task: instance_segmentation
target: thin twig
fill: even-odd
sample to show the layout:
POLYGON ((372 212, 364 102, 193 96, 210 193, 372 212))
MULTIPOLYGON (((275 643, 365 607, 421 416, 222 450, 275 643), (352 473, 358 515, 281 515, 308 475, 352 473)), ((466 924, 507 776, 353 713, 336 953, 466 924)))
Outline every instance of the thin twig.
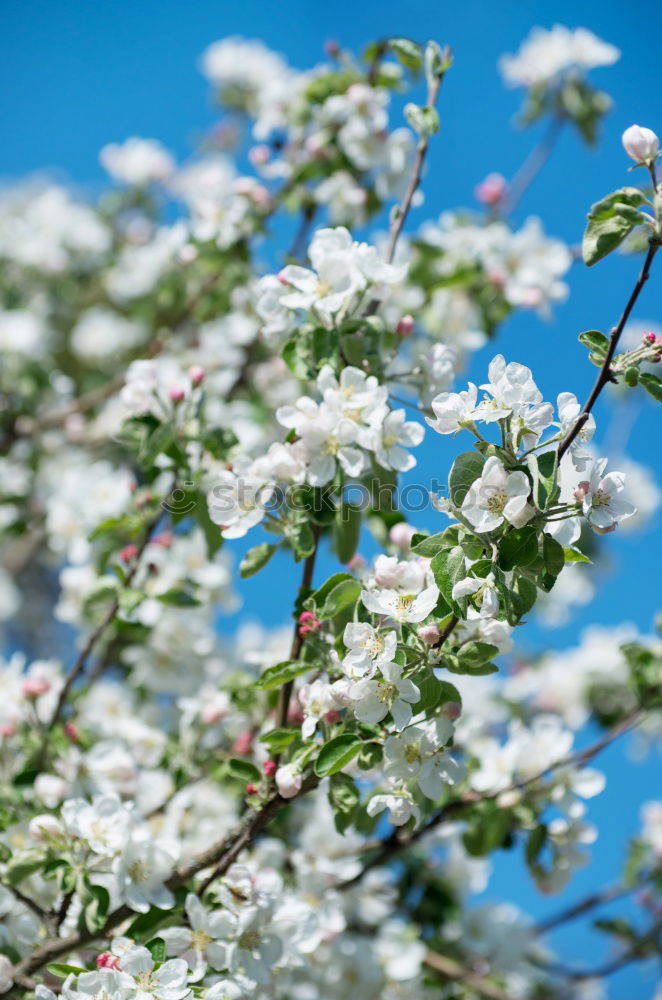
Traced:
POLYGON ((584 767, 599 753, 616 739, 639 724, 645 716, 643 712, 637 711, 610 729, 605 735, 585 749, 573 753, 553 763, 547 768, 531 777, 516 781, 507 788, 492 792, 480 794, 475 792, 469 792, 460 798, 452 800, 444 805, 422 825, 408 835, 403 835, 399 828, 394 828, 390 835, 382 840, 380 850, 367 862, 359 873, 337 886, 339 890, 347 889, 361 881, 368 871, 384 865, 396 854, 409 847, 420 839, 432 829, 439 826, 480 802, 493 800, 512 792, 519 791, 543 779, 549 772, 573 765, 584 767))
POLYGON ((481 996, 490 1000, 513 1000, 512 995, 471 970, 470 968, 447 956, 428 950, 424 959, 426 965, 442 974, 448 980, 462 984, 469 987, 481 996))
POLYGON ((516 173, 510 185, 504 211, 506 215, 510 215, 518 206, 523 196, 543 168, 552 153, 564 122, 563 118, 555 116, 551 119, 547 130, 537 145, 531 151, 522 165, 516 173))
POLYGON ((612 329, 610 336, 608 349, 592 390, 580 415, 559 446, 558 455, 560 461, 584 426, 600 394, 607 383, 614 380, 610 368, 620 337, 641 292, 649 276, 652 263, 660 244, 656 239, 650 239, 647 255, 636 283, 620 318, 617 324, 612 329))

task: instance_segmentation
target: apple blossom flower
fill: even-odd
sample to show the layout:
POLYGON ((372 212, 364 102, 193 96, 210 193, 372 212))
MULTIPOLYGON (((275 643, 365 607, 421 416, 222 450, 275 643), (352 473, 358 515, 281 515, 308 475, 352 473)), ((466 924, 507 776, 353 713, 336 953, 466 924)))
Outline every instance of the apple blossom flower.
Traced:
MULTIPOLYGON (((591 454, 583 448, 593 437, 596 427, 595 418, 591 412, 586 420, 570 445, 570 452, 574 466, 577 471, 584 471, 591 459, 591 454)), ((581 407, 575 395, 569 392, 561 392, 557 398, 557 406, 561 434, 564 438, 575 425, 581 413, 581 407)))
POLYGON ((165 942, 168 955, 174 955, 183 960, 191 970, 190 981, 197 982, 205 975, 208 965, 217 970, 223 970, 227 965, 227 938, 234 928, 234 921, 225 910, 208 910, 193 893, 188 893, 185 904, 188 926, 166 927, 159 933, 165 942))
POLYGON ((356 717, 362 722, 371 723, 379 722, 390 712, 397 730, 403 729, 411 719, 412 713, 411 705, 420 699, 420 690, 409 678, 402 678, 402 668, 398 663, 380 663, 381 679, 365 678, 354 683, 349 690, 353 710, 356 717))
POLYGON ((122 954, 122 974, 126 977, 133 977, 138 995, 144 1000, 183 1000, 191 995, 188 983, 188 969, 186 961, 179 958, 167 960, 156 969, 153 957, 146 947, 135 946, 122 954))
POLYGON ((101 856, 115 856, 125 845, 133 823, 132 811, 120 799, 116 794, 97 795, 90 804, 82 799, 70 799, 63 803, 61 813, 63 822, 68 832, 88 843, 92 851, 101 856))
POLYGON ((394 629, 385 633, 378 631, 369 623, 361 622, 350 622, 345 626, 343 641, 348 651, 342 661, 342 667, 347 676, 355 680, 368 676, 372 676, 379 665, 383 662, 392 661, 397 647, 397 635, 394 629))
POLYGON ((595 461, 590 470, 588 479, 579 482, 574 495, 590 525, 598 534, 614 531, 618 523, 630 517, 636 512, 636 508, 620 496, 625 489, 625 477, 623 473, 615 471, 604 475, 608 459, 602 458, 595 461))
POLYGON ((367 803, 367 815, 374 816, 385 810, 389 811, 389 821, 396 826, 403 826, 413 815, 416 825, 420 822, 421 815, 420 810, 408 792, 404 789, 395 789, 391 792, 373 795, 367 803))
POLYGON ((490 573, 485 577, 468 576, 456 582, 452 590, 452 598, 457 601, 465 597, 471 597, 476 605, 480 605, 480 611, 481 617, 496 617, 499 605, 498 596, 496 591, 494 574, 490 573))
POLYGON ((310 738, 314 734, 320 720, 337 707, 330 685, 321 679, 317 679, 310 684, 303 685, 297 692, 298 698, 304 713, 304 719, 301 729, 301 733, 304 739, 310 738))
POLYGON ((362 601, 367 610, 379 615, 385 615, 400 623, 417 623, 422 621, 431 613, 439 598, 439 591, 436 584, 432 584, 415 596, 411 594, 404 594, 392 589, 388 589, 369 591, 362 591, 361 596, 362 601))
POLYGON ((122 896, 131 909, 144 913, 148 912, 152 904, 165 910, 174 906, 175 898, 164 883, 172 874, 176 860, 174 853, 164 845, 139 835, 135 834, 127 840, 121 853, 115 862, 113 868, 122 896))
POLYGON ((359 442, 369 450, 374 451, 377 461, 383 468, 396 470, 401 472, 408 471, 416 464, 416 459, 406 451, 404 447, 416 447, 424 438, 424 429, 420 424, 405 419, 405 409, 390 411, 378 427, 359 430, 359 442))
POLYGON ((467 769, 455 762, 445 748, 452 738, 454 729, 452 724, 446 717, 438 717, 409 727, 403 732, 388 736, 384 748, 384 767, 387 777, 394 781, 405 781, 415 779, 424 795, 432 799, 438 799, 442 793, 443 784, 456 784, 464 778, 467 769))
POLYGON ((467 389, 458 393, 450 392, 442 392, 431 401, 431 407, 435 415, 434 420, 426 416, 425 421, 440 434, 451 434, 470 424, 476 419, 477 403, 477 387, 469 381, 467 389))
POLYGON ((481 476, 472 484, 462 503, 462 513, 478 532, 492 531, 499 527, 505 520, 517 528, 527 523, 534 515, 534 510, 528 502, 530 483, 525 473, 520 471, 508 473, 499 459, 492 455, 485 463, 481 476))

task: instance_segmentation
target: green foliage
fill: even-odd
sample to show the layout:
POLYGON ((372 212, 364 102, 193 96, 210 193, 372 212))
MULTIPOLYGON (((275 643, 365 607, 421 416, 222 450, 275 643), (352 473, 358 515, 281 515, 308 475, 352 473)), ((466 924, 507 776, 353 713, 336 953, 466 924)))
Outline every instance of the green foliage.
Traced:
POLYGON ((593 205, 589 213, 582 244, 582 254, 586 265, 591 266, 616 249, 633 228, 649 220, 650 217, 640 211, 641 206, 648 204, 647 200, 638 188, 624 187, 612 193, 593 205))
POLYGON ((250 548, 241 561, 239 568, 240 576, 244 579, 251 577, 264 567, 269 561, 278 547, 276 544, 266 543, 262 543, 250 548))
POLYGON ((314 766, 315 773, 320 777, 332 775, 339 771, 358 754, 362 746, 362 739, 355 734, 346 733, 336 737, 325 744, 318 756, 314 766))
POLYGON ((255 683, 255 687, 259 690, 264 691, 279 687, 291 680, 311 669, 311 664, 303 660, 290 660, 283 661, 265 670, 255 683))

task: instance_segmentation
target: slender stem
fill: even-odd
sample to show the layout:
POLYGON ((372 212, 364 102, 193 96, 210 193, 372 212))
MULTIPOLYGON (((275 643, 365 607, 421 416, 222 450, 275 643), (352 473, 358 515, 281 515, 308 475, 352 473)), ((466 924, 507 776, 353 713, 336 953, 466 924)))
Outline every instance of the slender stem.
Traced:
POLYGON ((468 967, 449 957, 430 950, 428 950, 424 959, 426 965, 438 972, 447 979, 471 988, 472 991, 489 1000, 513 1000, 512 995, 473 971, 468 967))
POLYGON ((642 885, 645 879, 641 879, 630 885, 625 885, 620 882, 609 885, 587 896, 581 900, 541 921, 535 925, 535 933, 544 934, 560 925, 575 919, 597 907, 621 898, 629 894, 642 885))
POLYGON ((558 454, 559 462, 567 451, 585 424, 600 394, 607 383, 613 380, 610 368, 620 337, 641 292, 649 276, 653 260, 660 245, 656 239, 651 239, 643 266, 628 301, 618 322, 612 329, 610 336, 608 350, 591 392, 580 415, 559 445, 558 454))
POLYGON ((518 206, 523 196, 540 172, 548 160, 553 150, 564 123, 564 119, 555 115, 551 120, 547 130, 540 141, 529 154, 523 164, 515 175, 511 183, 505 206, 505 214, 510 215, 518 206))
MULTIPOLYGON (((313 525, 314 547, 310 555, 304 561, 300 591, 309 591, 311 587, 319 541, 321 529, 318 525, 313 525)), ((287 724, 287 718, 293 687, 293 681, 289 681, 281 687, 277 712, 277 727, 281 728, 287 724)), ((304 642, 304 638, 301 634, 299 621, 295 622, 290 651, 290 660, 298 660, 300 656, 304 642)))
POLYGON ((619 737, 640 723, 644 716, 643 712, 637 711, 610 729, 600 739, 583 750, 577 751, 554 763, 534 776, 514 782, 507 789, 481 794, 470 791, 460 798, 449 801, 424 824, 407 836, 403 836, 399 828, 394 828, 391 834, 382 840, 380 850, 367 862, 359 873, 336 887, 341 890, 347 889, 361 881, 367 872, 388 862, 392 856, 409 847, 433 828, 443 824, 477 803, 495 799, 502 795, 523 789, 543 779, 548 772, 572 765, 583 767, 607 746, 619 737))
MULTIPOLYGON (((394 258, 398 240, 408 215, 413 199, 421 180, 423 166, 429 145, 429 135, 423 135, 419 140, 412 171, 408 185, 400 205, 394 214, 391 222, 386 259, 391 264, 394 258)), ((445 72, 429 80, 426 106, 426 110, 434 110, 445 72)), ((444 53, 444 60, 448 61, 449 53, 444 53)))

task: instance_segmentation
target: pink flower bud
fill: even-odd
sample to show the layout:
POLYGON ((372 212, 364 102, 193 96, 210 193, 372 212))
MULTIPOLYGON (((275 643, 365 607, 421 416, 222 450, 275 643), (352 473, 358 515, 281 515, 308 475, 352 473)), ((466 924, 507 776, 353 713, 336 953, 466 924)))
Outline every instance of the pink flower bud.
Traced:
POLYGON ((0 726, 0 736, 5 738, 9 738, 14 735, 15 731, 16 731, 15 726, 11 723, 2 723, 0 726))
POLYGON ((125 562, 131 562, 137 558, 139 551, 137 545, 132 543, 123 547, 120 551, 120 559, 125 562))
POLYGON ((398 322, 396 328, 396 332, 399 336, 404 337, 410 336, 414 329, 415 323, 413 316, 407 314, 402 316, 398 322))
POLYGON ((97 967, 121 970, 121 967, 119 957, 114 955, 109 952, 103 952, 97 956, 95 960, 97 967))
POLYGON ((277 769, 277 765, 274 760, 268 759, 270 760, 265 761, 262 767, 264 774, 268 777, 272 777, 275 773, 277 769))
POLYGON ((346 565, 348 570, 355 572, 360 572, 366 565, 366 561, 364 557, 359 553, 355 553, 346 565))
POLYGON ((64 725, 64 730, 66 735, 70 741, 76 744, 80 742, 80 735, 77 727, 72 721, 67 721, 64 725))
POLYGON ((153 543, 164 548, 169 548, 173 543, 175 537, 173 531, 166 530, 153 537, 153 543))
POLYGON ((647 344, 654 344, 656 341, 656 336, 653 332, 649 332, 643 335, 643 342, 647 344))
POLYGON ((25 677, 22 682, 21 687, 23 695, 27 698, 36 698, 48 692, 51 688, 51 684, 46 678, 40 677, 25 677))
POLYGON ((251 730, 243 730, 236 738, 232 746, 233 752, 241 756, 245 756, 249 755, 252 748, 253 740, 253 734, 251 730))
POLYGON ((315 621, 315 615, 310 611, 306 610, 301 613, 298 620, 301 624, 305 624, 310 623, 315 621))
POLYGON ((292 798, 298 794, 302 785, 302 776, 300 772, 295 771, 292 765, 284 765, 276 771, 275 778, 279 793, 284 798, 292 798))
POLYGON ((585 499, 589 492, 590 488, 590 483, 587 481, 581 481, 577 486, 573 494, 574 498, 579 502, 581 502, 585 499))
POLYGON ((170 388, 169 392, 169 396, 172 402, 176 404, 181 403, 185 399, 186 393, 184 388, 180 386, 175 385, 170 388))
POLYGON ((259 144, 252 147, 248 152, 248 157, 251 163, 255 166, 259 166, 267 163, 271 156, 271 148, 266 144, 259 144))
POLYGON ((254 795, 258 793, 258 787, 253 783, 247 783, 245 790, 247 795, 254 795))
POLYGON ((653 164, 657 158, 659 147, 659 140, 657 135, 650 129, 636 125, 632 125, 622 134, 622 144, 627 154, 638 164, 653 164))
POLYGON ((506 193, 507 187, 507 183, 504 177, 498 173, 489 173, 486 178, 474 187, 474 194, 476 198, 481 204, 493 206, 502 201, 506 193))
POLYGON ((422 626, 417 630, 417 634, 422 641, 431 646, 440 640, 440 633, 438 627, 433 624, 427 624, 429 625, 422 626))
POLYGON ((324 51, 329 57, 334 58, 339 54, 340 50, 340 46, 337 40, 329 39, 324 42, 324 51))
POLYGON ((412 537, 416 532, 414 528, 405 521, 402 521, 395 524, 390 530, 389 535, 390 541, 400 549, 405 550, 409 548, 412 537))
POLYGON ((333 724, 341 721, 341 715, 337 710, 333 709, 327 712, 324 717, 326 722, 330 724, 333 724))
POLYGON ((288 281, 284 274, 284 268, 276 275, 278 281, 285 286, 289 285, 288 281))
POLYGON ((205 369, 199 365, 192 365, 188 370, 189 377, 193 385, 197 387, 202 383, 205 377, 205 369))
POLYGON ((444 704, 441 709, 441 714, 451 721, 457 720, 461 714, 461 704, 458 702, 449 701, 444 704))

